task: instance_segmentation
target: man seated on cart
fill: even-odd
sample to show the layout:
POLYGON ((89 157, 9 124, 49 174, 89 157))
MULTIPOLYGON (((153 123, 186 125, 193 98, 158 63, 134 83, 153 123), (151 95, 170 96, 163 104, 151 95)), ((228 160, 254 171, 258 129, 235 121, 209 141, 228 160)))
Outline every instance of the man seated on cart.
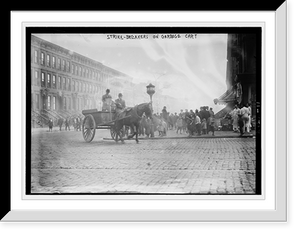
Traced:
POLYGON ((118 99, 115 100, 116 110, 116 111, 120 111, 124 110, 126 106, 125 101, 124 99, 123 101, 123 97, 122 93, 119 93, 118 95, 118 99))
POLYGON ((102 97, 103 106, 102 107, 102 111, 111 111, 112 96, 108 93, 110 93, 110 91, 108 88, 106 91, 106 95, 105 93, 102 97))
POLYGON ((118 99, 115 100, 116 112, 116 117, 123 111, 124 111, 126 107, 125 100, 123 100, 123 96, 122 93, 119 93, 118 95, 118 99))

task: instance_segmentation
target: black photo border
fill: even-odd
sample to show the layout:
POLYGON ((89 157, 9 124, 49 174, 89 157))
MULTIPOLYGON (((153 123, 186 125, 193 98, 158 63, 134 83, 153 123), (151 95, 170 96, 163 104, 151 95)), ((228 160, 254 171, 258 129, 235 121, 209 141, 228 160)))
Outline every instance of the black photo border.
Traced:
MULTIPOLYGON (((262 81, 261 77, 262 55, 262 27, 28 27, 26 30, 26 147, 26 195, 53 195, 53 193, 31 193, 31 114, 31 64, 31 35, 34 34, 254 34, 256 38, 256 96, 257 94, 256 103, 257 107, 256 112, 257 117, 256 122, 257 132, 255 140, 256 144, 256 190, 255 195, 261 195, 262 191, 262 186, 261 182, 262 178, 262 170, 261 166, 262 162, 261 155, 262 155, 261 142, 261 133, 260 129, 261 121, 260 115, 261 111, 261 93, 262 81)), ((174 193, 124 193, 61 193, 58 195, 179 195, 174 193)), ((202 195, 204 194, 181 194, 180 195, 202 195)), ((233 194, 236 195, 246 195, 244 194, 233 194)))

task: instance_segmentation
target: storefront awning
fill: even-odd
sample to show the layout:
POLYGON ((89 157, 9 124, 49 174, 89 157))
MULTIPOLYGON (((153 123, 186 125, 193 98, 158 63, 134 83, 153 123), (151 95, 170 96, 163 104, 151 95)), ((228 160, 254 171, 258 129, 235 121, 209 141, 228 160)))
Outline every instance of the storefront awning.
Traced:
POLYGON ((222 95, 218 98, 214 99, 214 103, 217 104, 226 104, 231 102, 235 102, 236 100, 236 94, 234 89, 232 88, 228 90, 222 95))

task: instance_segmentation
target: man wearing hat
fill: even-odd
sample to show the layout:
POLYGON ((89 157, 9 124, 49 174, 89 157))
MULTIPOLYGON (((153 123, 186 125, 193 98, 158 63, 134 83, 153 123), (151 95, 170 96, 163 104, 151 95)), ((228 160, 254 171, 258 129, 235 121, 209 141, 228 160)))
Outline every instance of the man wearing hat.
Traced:
POLYGON ((168 121, 168 113, 166 109, 166 106, 164 106, 162 110, 162 117, 167 124, 168 121))
POLYGON ((125 99, 124 101, 122 97, 123 97, 122 93, 119 93, 118 95, 118 99, 115 100, 116 109, 117 113, 119 111, 123 111, 121 110, 125 109, 126 105, 125 104, 125 99))
POLYGON ((112 98, 110 94, 109 95, 110 91, 108 88, 106 91, 106 95, 105 93, 102 97, 103 106, 102 107, 102 111, 110 111, 111 109, 111 100, 112 98))
MULTIPOLYGON (((114 103, 115 103, 116 111, 114 118, 114 119, 121 118, 126 116, 126 113, 124 112, 122 112, 125 108, 126 107, 125 102, 122 97, 123 97, 122 93, 119 93, 118 95, 118 99, 116 99, 114 103)), ((123 128, 123 133, 125 133, 125 125, 123 128)))

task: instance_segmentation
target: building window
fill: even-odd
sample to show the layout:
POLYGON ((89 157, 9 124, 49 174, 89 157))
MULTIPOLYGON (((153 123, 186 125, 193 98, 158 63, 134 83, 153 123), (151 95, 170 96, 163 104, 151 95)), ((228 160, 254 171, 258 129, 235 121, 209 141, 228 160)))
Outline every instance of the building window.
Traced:
POLYGON ((79 76, 82 76, 82 69, 80 65, 79 70, 79 76))
POLYGON ((53 96, 53 110, 56 110, 56 98, 57 97, 53 96))
POLYGON ((57 88, 60 89, 61 89, 61 78, 62 77, 58 76, 57 88))
POLYGON ((61 59, 59 57, 58 60, 57 66, 59 66, 56 68, 60 70, 61 68, 61 59))
POLYGON ((65 71, 65 60, 62 60, 62 70, 65 71))
POLYGON ((74 65, 72 63, 72 74, 76 73, 75 72, 74 69, 74 65))
POLYGON ((65 89, 70 90, 70 80, 71 79, 67 78, 67 88, 65 89))
POLYGON ((51 78, 50 74, 47 74, 47 87, 49 87, 50 89, 51 85, 51 78))
POLYGON ((66 110, 66 97, 64 97, 63 100, 63 109, 66 110))
POLYGON ((43 71, 41 74, 41 86, 44 87, 45 87, 45 74, 43 71))
POLYGON ((36 50, 34 50, 34 63, 38 63, 38 51, 36 50))
POLYGON ((50 110, 51 108, 51 97, 52 96, 48 95, 47 100, 47 109, 50 110))
POLYGON ((75 91, 75 83, 76 82, 72 81, 72 91, 75 91))
POLYGON ((65 91, 66 87, 66 81, 65 77, 63 77, 63 81, 61 82, 63 82, 62 89, 64 89, 65 91))
POLYGON ((45 65, 45 57, 43 52, 41 52, 41 64, 44 65, 45 65))
POLYGON ((35 70, 34 75, 35 73, 34 78, 34 85, 38 85, 38 79, 39 81, 38 77, 39 79, 38 73, 39 72, 35 70))
POLYGON ((66 66, 66 71, 69 72, 70 72, 70 62, 68 60, 66 66))
POLYGON ((46 60, 48 68, 49 66, 50 68, 50 55, 47 54, 46 60))
POLYGON ((52 59, 52 68, 56 68, 56 57, 53 56, 52 59))
POLYGON ((76 64, 75 69, 75 75, 78 75, 78 66, 76 64))
POLYGON ((78 82, 76 80, 75 85, 75 91, 78 92, 78 82))
POLYGON ((53 79, 52 80, 53 84, 53 88, 56 88, 56 77, 57 76, 53 75, 53 79))
POLYGON ((68 97, 68 110, 71 110, 71 99, 72 98, 68 97))

